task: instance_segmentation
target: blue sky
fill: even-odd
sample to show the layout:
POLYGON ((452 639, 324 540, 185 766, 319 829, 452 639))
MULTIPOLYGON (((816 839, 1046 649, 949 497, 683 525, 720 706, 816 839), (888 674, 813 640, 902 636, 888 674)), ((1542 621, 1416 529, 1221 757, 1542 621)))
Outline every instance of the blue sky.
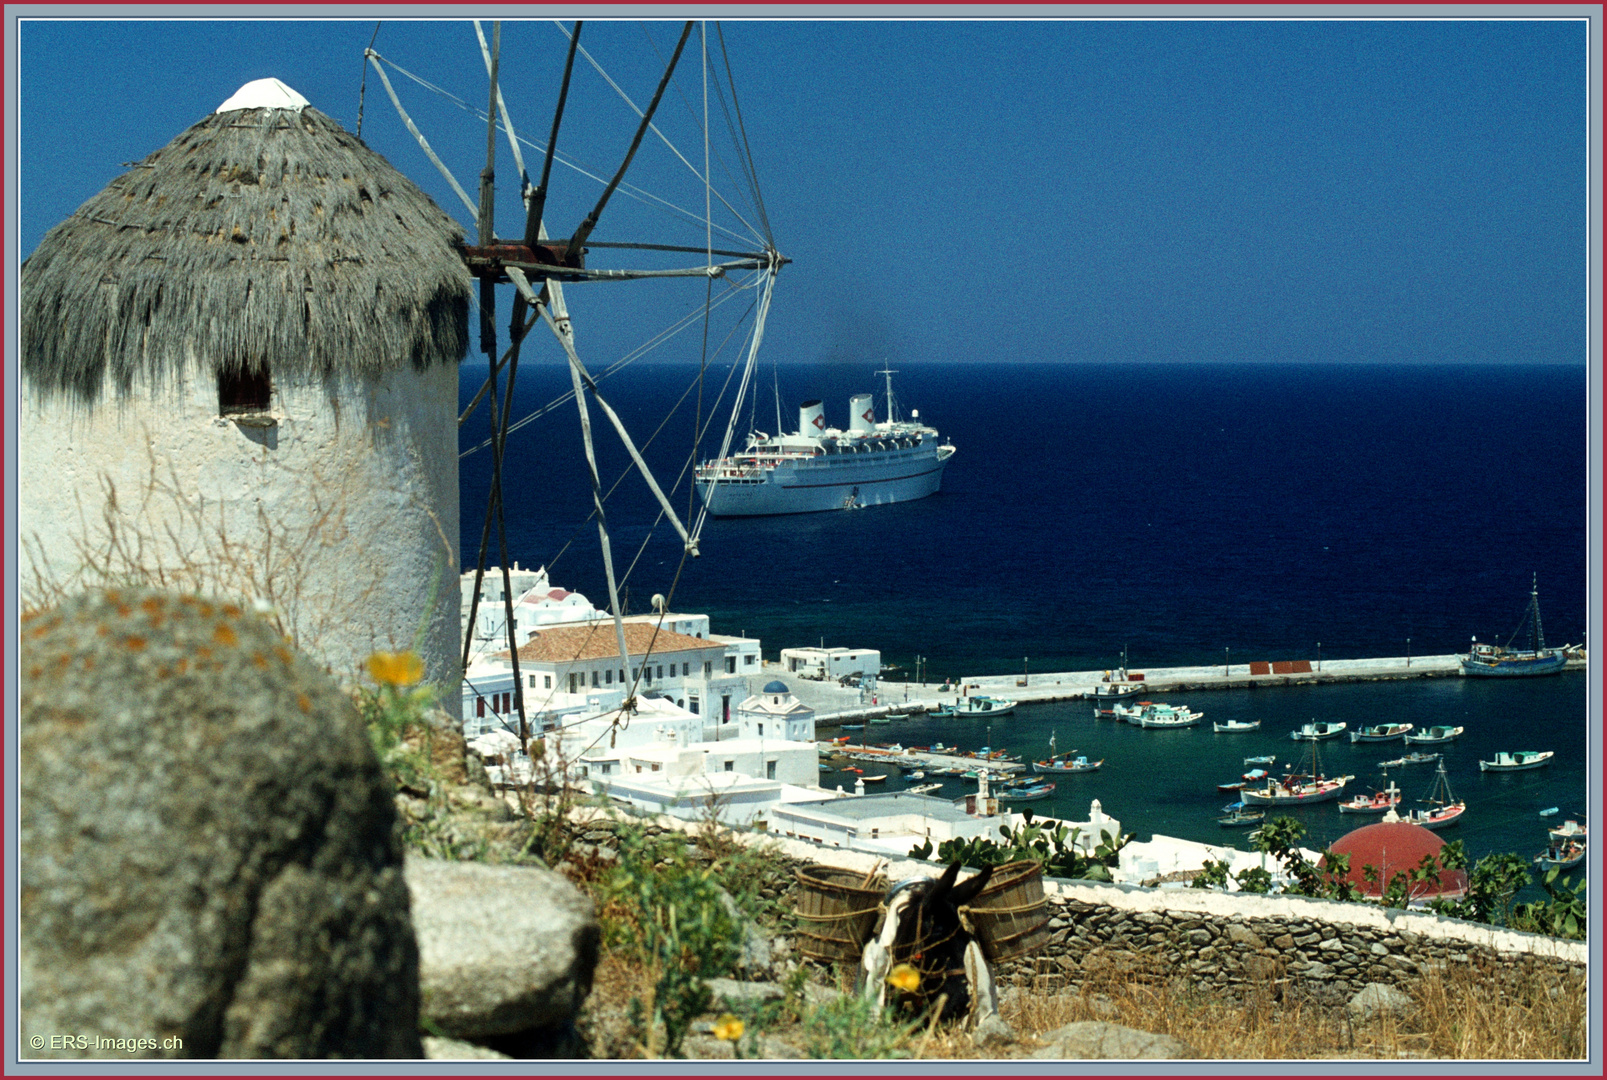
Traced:
MULTIPOLYGON (((775 242, 793 261, 778 282, 765 348, 781 362, 901 364, 928 360, 1584 363, 1587 351, 1587 25, 1582 21, 762 21, 728 22, 723 32, 775 242)), ((251 79, 276 75, 352 130, 374 20, 310 22, 31 22, 20 25, 16 82, 21 254, 131 162, 163 145, 251 79)), ((583 354, 598 367, 703 300, 700 281, 576 285, 569 290, 583 354)), ((483 108, 487 81, 468 22, 385 21, 374 47, 391 61, 483 108)), ((544 140, 566 42, 552 22, 504 23, 503 87, 520 133, 544 140)), ((589 22, 580 39, 638 103, 649 98, 678 23, 589 22)), ((594 72, 580 66, 559 146, 608 171, 618 159, 635 121, 594 72)), ((393 73, 404 103, 466 188, 473 190, 485 153, 484 121, 393 73)), ((462 222, 468 216, 419 151, 369 70, 362 136, 462 222)), ((703 230, 626 198, 611 205, 593 239, 699 244, 703 230)), ((666 134, 701 163, 699 64, 691 56, 660 114, 666 134)), ((701 189, 661 146, 648 142, 630 178, 684 207, 702 207, 701 189)), ((566 234, 590 206, 599 185, 560 169, 548 221, 566 234)), ((506 142, 499 142, 499 232, 521 230, 506 142)), ((702 340, 690 333, 660 355, 695 361, 702 340)))

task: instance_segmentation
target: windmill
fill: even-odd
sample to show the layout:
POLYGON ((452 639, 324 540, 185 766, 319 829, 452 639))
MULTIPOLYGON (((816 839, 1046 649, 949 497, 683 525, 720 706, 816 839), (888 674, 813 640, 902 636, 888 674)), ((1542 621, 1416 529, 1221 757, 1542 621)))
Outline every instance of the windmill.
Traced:
MULTIPOLYGON (((505 522, 504 452, 511 429, 510 408, 524 340, 539 321, 547 326, 564 354, 576 403, 621 669, 630 666, 601 480, 595 455, 588 394, 607 420, 682 543, 682 559, 697 556, 701 518, 688 528, 651 472, 620 416, 608 403, 578 352, 563 289, 568 284, 664 277, 699 277, 711 282, 731 272, 753 272, 757 301, 742 388, 749 382, 768 311, 774 280, 785 260, 775 248, 766 223, 757 250, 715 249, 710 227, 703 247, 633 241, 597 243, 590 239, 624 180, 645 137, 651 132, 663 137, 652 123, 697 25, 689 20, 683 27, 650 102, 641 110, 631 143, 591 208, 567 236, 551 237, 547 228, 549 198, 577 55, 589 56, 581 45, 582 22, 565 31, 568 47, 537 178, 531 179, 501 85, 502 23, 492 22, 489 41, 480 22, 474 24, 488 83, 485 156, 476 200, 469 197, 405 110, 386 69, 402 70, 369 46, 363 57, 377 74, 402 121, 475 221, 475 244, 463 246, 463 260, 477 282, 479 301, 479 347, 489 365, 488 379, 458 420, 461 426, 485 400, 490 416, 492 468, 463 657, 464 667, 469 664, 472 630, 491 542, 494 538, 503 575, 504 622, 513 667, 514 701, 522 743, 530 736, 519 668, 505 522), (497 237, 494 230, 498 126, 510 144, 524 211, 522 234, 516 238, 497 237), (666 269, 588 267, 586 256, 591 248, 703 255, 702 266, 666 269), (510 284, 514 291, 506 348, 499 340, 495 324, 496 286, 510 284)), ((704 65, 704 141, 705 226, 711 224, 708 137, 709 36, 706 23, 700 38, 704 65)), ((751 155, 744 155, 743 171, 752 183, 751 155)), ((754 183, 754 199, 763 223, 763 205, 754 183)), ((634 697, 634 684, 626 694, 627 710, 634 697)))

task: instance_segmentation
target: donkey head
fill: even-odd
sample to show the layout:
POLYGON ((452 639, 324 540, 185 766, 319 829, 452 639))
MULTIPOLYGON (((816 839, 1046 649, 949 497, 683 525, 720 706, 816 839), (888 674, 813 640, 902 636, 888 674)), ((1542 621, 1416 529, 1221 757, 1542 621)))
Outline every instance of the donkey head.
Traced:
MULTIPOLYGON (((890 895, 879 947, 883 950, 879 964, 897 1002, 923 1010, 941 995, 946 995, 941 1014, 943 1018, 965 1015, 971 1008, 971 985, 979 976, 975 970, 968 974, 967 947, 975 954, 969 958, 971 968, 986 967, 970 933, 963 927, 958 909, 974 900, 991 879, 992 867, 987 867, 961 884, 956 884, 961 863, 953 862, 940 877, 897 887, 890 895)), ((991 997, 991 980, 984 972, 981 977, 987 980, 991 997)))

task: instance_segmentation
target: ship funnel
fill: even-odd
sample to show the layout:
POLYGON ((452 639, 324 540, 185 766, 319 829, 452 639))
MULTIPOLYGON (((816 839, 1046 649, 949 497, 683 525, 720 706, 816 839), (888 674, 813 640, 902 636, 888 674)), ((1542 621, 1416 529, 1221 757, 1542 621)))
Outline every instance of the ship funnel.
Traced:
POLYGON ((854 432, 873 432, 875 422, 873 400, 872 395, 866 394, 852 396, 850 403, 850 430, 854 432))
POLYGON ((799 426, 798 431, 799 435, 818 437, 825 431, 827 425, 824 419, 822 402, 817 399, 803 402, 799 411, 799 426))

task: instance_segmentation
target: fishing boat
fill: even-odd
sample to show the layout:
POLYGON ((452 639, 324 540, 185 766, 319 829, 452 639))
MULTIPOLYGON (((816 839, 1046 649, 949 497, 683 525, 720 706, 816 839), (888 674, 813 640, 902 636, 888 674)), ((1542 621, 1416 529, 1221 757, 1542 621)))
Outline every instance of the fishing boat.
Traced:
POLYGON ((1562 671, 1567 661, 1566 649, 1545 649, 1540 617, 1536 574, 1532 582, 1531 599, 1519 626, 1505 646, 1482 644, 1473 638, 1469 653, 1459 657, 1461 673, 1465 676, 1492 677, 1533 676, 1553 674, 1562 671), (1530 649, 1516 650, 1511 648, 1513 641, 1526 630, 1529 634, 1530 649))
POLYGON ((1560 811, 1560 807, 1554 806, 1549 808, 1539 811, 1539 816, 1546 817, 1556 816, 1560 811))
POLYGON ((1091 762, 1083 755, 1071 757, 1078 752, 1074 750, 1063 755, 1056 752, 1056 737, 1052 730, 1050 742, 1051 753, 1048 759, 1032 762, 1032 770, 1037 773, 1063 774, 1096 771, 1103 763, 1104 758, 1091 762))
POLYGON ((1584 860, 1587 851, 1585 843, 1575 840, 1566 840, 1550 844, 1547 849, 1535 858, 1534 862, 1541 870, 1572 868, 1584 860))
POLYGON ((1238 827, 1259 824, 1264 821, 1266 812, 1262 809, 1253 809, 1246 807, 1243 802, 1234 802, 1223 807, 1224 814, 1216 819, 1218 824, 1223 827, 1238 827))
POLYGON ((1204 715, 1182 706, 1174 706, 1164 703, 1142 702, 1138 714, 1126 718, 1128 722, 1147 729, 1160 728, 1178 728, 1196 726, 1204 715))
POLYGON ((1413 752, 1392 760, 1380 762, 1378 766, 1382 769, 1422 764, 1438 760, 1442 757, 1439 753, 1413 752))
POLYGON ((1386 723, 1368 726, 1362 726, 1350 733, 1351 743, 1391 741, 1402 738, 1415 726, 1410 723, 1386 723))
POLYGON ((1270 765, 1275 763, 1277 758, 1276 754, 1261 755, 1243 758, 1243 764, 1247 766, 1255 766, 1270 765))
POLYGON ((1379 791, 1369 796, 1359 795, 1339 804, 1338 808, 1341 813, 1384 813, 1395 807, 1399 801, 1399 793, 1392 783, 1387 791, 1379 791))
POLYGON ((1219 793, 1231 793, 1239 791, 1246 785, 1244 780, 1219 784, 1217 787, 1219 793))
POLYGON ((1042 800, 1050 797, 1055 790, 1056 786, 1053 782, 1044 782, 1033 785, 1022 787, 1009 786, 997 791, 997 797, 1002 801, 1011 803, 1042 800))
POLYGON ((907 793, 915 795, 924 795, 940 789, 942 785, 939 783, 924 784, 908 789, 907 793))
POLYGON ((943 705, 931 710, 930 715, 937 717, 992 717, 1008 714, 1016 708, 1017 702, 1009 699, 997 699, 982 695, 975 695, 968 697, 961 697, 954 705, 943 705))
POLYGON ((1444 828, 1456 823, 1466 811, 1466 801, 1456 799, 1451 790, 1442 760, 1439 764, 1433 784, 1421 802, 1427 804, 1428 810, 1413 810, 1402 816, 1402 820, 1433 830, 1444 828))
POLYGON ((1509 752, 1503 751, 1497 753, 1492 761, 1479 760, 1480 772, 1506 772, 1527 770, 1541 767, 1548 764, 1554 755, 1554 751, 1519 751, 1509 752))
POLYGON ((887 774, 873 775, 862 775, 858 779, 865 783, 873 783, 882 782, 887 779, 887 774))
POLYGON ((1248 805, 1303 805, 1339 799, 1344 793, 1344 788, 1354 777, 1349 775, 1333 778, 1323 775, 1317 741, 1312 740, 1307 753, 1301 762, 1300 771, 1288 773, 1282 780, 1267 779, 1262 787, 1246 786, 1240 793, 1241 800, 1248 805))
POLYGON ((1566 821, 1562 826, 1548 831, 1550 839, 1554 843, 1570 840, 1577 840, 1583 843, 1588 840, 1588 828, 1571 819, 1566 821))
POLYGON ((1109 703, 1134 697, 1144 692, 1144 677, 1141 673, 1135 678, 1131 676, 1127 668, 1127 655, 1124 647, 1121 667, 1113 671, 1106 671, 1101 683, 1096 685, 1092 693, 1086 696, 1098 703, 1103 702, 1109 703))
POLYGON ((1445 743, 1453 740, 1460 736, 1466 729, 1462 726, 1434 725, 1419 731, 1406 734, 1404 738, 1407 744, 1432 744, 1445 743))
POLYGON ((1297 741, 1316 741, 1336 738, 1344 732, 1348 726, 1345 722, 1313 722, 1303 725, 1290 733, 1290 739, 1297 741))
POLYGON ((1229 720, 1227 721, 1213 723, 1213 731, 1219 733, 1254 731, 1260 729, 1261 721, 1239 721, 1229 720))
POLYGON ((865 727, 865 724, 842 724, 840 726, 841 730, 848 731, 863 731, 865 727))

